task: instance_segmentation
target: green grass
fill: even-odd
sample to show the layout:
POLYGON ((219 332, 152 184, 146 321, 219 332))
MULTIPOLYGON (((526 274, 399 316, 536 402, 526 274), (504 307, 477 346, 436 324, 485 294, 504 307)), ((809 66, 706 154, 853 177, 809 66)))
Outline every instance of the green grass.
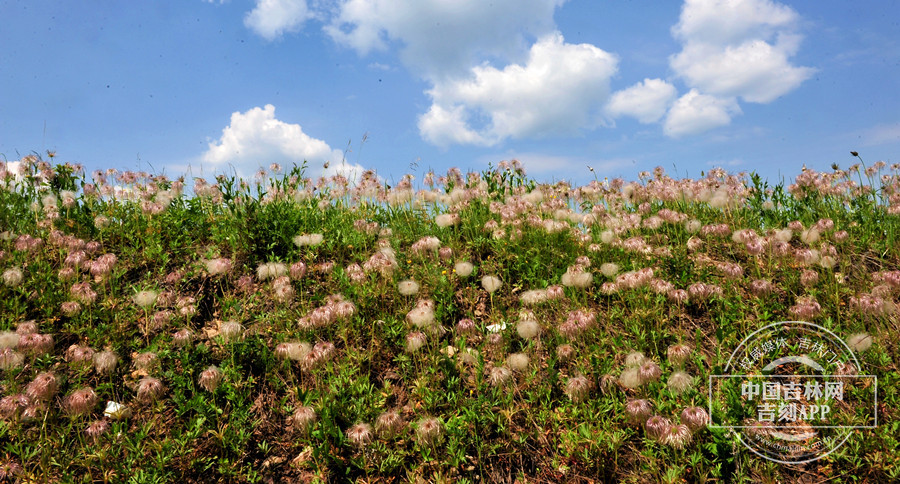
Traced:
POLYGON ((583 187, 543 184, 506 165, 463 177, 452 171, 434 191, 404 194, 405 184, 390 189, 373 179, 353 188, 334 180, 315 188, 300 166, 256 184, 221 176, 215 188, 195 184, 195 195, 182 194, 184 181, 139 174, 89 178, 71 165, 50 165, 33 156, 24 181, 0 190, 0 338, 0 444, 0 473, 38 482, 231 482, 304 481, 563 482, 781 482, 799 479, 880 482, 900 480, 897 346, 900 254, 897 247, 900 176, 894 171, 803 173, 799 180, 814 188, 771 186, 754 174, 744 176, 715 171, 698 180, 674 180, 659 171, 634 181, 595 182, 583 187), (746 335, 772 322, 796 319, 797 302, 812 297, 821 309, 807 319, 845 338, 858 332, 873 335, 873 347, 857 353, 864 373, 878 376, 879 426, 855 431, 838 451, 807 465, 779 465, 748 452, 726 428, 701 428, 683 448, 651 438, 642 426, 631 423, 624 406, 633 399, 648 399, 655 413, 677 422, 685 406, 708 407, 707 377, 721 373, 731 352, 746 335), (661 378, 629 388, 623 375, 627 355, 636 350, 660 366, 661 378), (678 342, 693 348, 684 366, 695 385, 681 394, 670 390, 665 381, 679 366, 667 361, 667 349, 678 342), (566 272, 592 272, 589 286, 561 288, 556 298, 526 306, 521 293, 560 285, 566 272), (117 353, 119 363, 107 374, 73 360, 72 346, 117 353), (82 387, 92 387, 99 398, 80 415, 73 414, 68 396, 82 387), (40 399, 29 385, 41 372, 53 372, 59 389, 40 399), (395 436, 379 433, 379 415, 395 410, 403 422, 395 436), (165 392, 154 398, 138 398, 141 380, 149 376, 162 382, 165 392), (733 233, 752 228, 767 247, 756 255, 733 233), (200 373, 212 365, 221 369, 222 382, 210 392, 200 384, 200 373), (118 421, 103 416, 107 400, 127 405, 132 416, 118 421), (285 264, 283 278, 261 280, 258 267, 269 262, 285 264), (594 314, 596 320, 575 331, 566 323, 577 309, 594 314), (509 354, 525 353, 529 365, 502 376, 509 354), (301 407, 312 407, 317 417, 305 430, 291 417, 301 407), (517 324, 533 318, 540 326, 538 337, 521 337, 517 324), (297 246, 293 238, 300 234, 323 234, 321 245, 297 246), (34 349, 28 321, 37 334, 52 335, 52 346, 34 349), (407 351, 407 336, 422 330, 427 340, 416 352, 407 351), (159 295, 149 307, 139 308, 133 296, 146 289, 159 295), (410 278, 420 285, 416 295, 400 295, 396 284, 410 278), (212 275, 206 261, 227 257, 230 269, 212 275), (72 292, 75 283, 85 283, 97 294, 93 302, 72 292), (503 286, 490 294, 480 284, 486 275, 498 276, 503 286), (406 317, 423 300, 429 300, 432 317, 406 317), (460 222, 442 228, 434 219, 441 213, 457 213, 460 222), (580 399, 567 384, 586 376, 586 397, 580 399), (454 270, 456 261, 472 262, 475 272, 464 278, 454 270), (779 249, 774 232, 791 225, 796 229, 779 249), (221 333, 227 322, 239 322, 242 332, 232 339, 221 333), (753 292, 754 280, 768 280, 774 289, 765 295, 753 292), (155 364, 138 369, 139 353, 154 352, 155 364), (193 336, 189 344, 177 345, 173 335, 186 328, 193 336), (327 316, 342 307, 336 294, 353 305, 349 315, 327 316), (439 238, 438 248, 416 249, 428 236, 439 238), (699 295, 698 282, 718 288, 719 294, 699 295), (93 262, 113 253, 117 262, 105 268, 93 262), (362 423, 372 426, 368 436, 347 431, 362 423), (652 279, 633 283, 641 269, 653 269, 652 279), (603 263, 618 264, 617 274, 602 273, 603 263), (690 293, 686 301, 672 302, 678 289, 690 293), (468 331, 456 327, 464 318, 475 323, 468 331), (106 429, 92 436, 85 430, 92 424, 106 429), (283 343, 307 342, 288 353, 283 343), (808 262, 800 259, 804 250, 817 250, 808 262), (880 302, 878 309, 864 307, 863 300, 880 302), (709 228, 726 223, 721 235, 709 228), (858 179, 864 189, 845 184, 858 179))

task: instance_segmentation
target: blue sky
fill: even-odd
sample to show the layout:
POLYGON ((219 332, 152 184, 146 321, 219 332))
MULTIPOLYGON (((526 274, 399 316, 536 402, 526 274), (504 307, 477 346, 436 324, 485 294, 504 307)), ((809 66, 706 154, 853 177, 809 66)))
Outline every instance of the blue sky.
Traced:
POLYGON ((58 2, 6 0, 0 6, 0 158, 13 161, 32 152, 57 151, 57 160, 81 163, 88 168, 140 169, 174 176, 236 171, 246 176, 274 161, 286 165, 308 159, 310 176, 337 172, 354 173, 371 168, 389 182, 411 171, 419 177, 429 169, 483 170, 489 163, 517 157, 535 178, 585 183, 595 176, 636 178, 638 172, 662 165, 671 174, 694 177, 716 165, 732 171, 757 171, 771 180, 797 174, 803 165, 826 171, 832 163, 852 165, 851 149, 867 161, 900 162, 900 4, 892 0, 866 2, 741 0, 634 1, 524 0, 224 0, 58 2))

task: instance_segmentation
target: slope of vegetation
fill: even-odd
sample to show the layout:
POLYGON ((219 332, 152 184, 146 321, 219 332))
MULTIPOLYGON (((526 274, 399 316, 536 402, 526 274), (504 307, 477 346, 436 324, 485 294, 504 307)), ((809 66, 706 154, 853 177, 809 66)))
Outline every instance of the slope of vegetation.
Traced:
POLYGON ((254 182, 220 176, 215 185, 196 179, 188 196, 182 179, 113 170, 85 175, 80 167, 27 157, 18 175, 0 171, 0 477, 41 482, 407 482, 669 482, 900 481, 897 383, 900 205, 900 172, 880 165, 826 173, 803 170, 792 185, 769 186, 757 176, 713 170, 700 179, 671 179, 660 168, 636 181, 598 180, 581 187, 530 180, 515 161, 481 173, 409 176, 391 188, 369 173, 353 186, 344 179, 306 180, 302 167, 260 173, 254 182), (708 382, 744 337, 771 322, 800 319, 822 325, 848 341, 866 373, 878 376, 878 427, 854 432, 839 450, 807 465, 779 465, 747 452, 729 429, 707 426, 708 382))

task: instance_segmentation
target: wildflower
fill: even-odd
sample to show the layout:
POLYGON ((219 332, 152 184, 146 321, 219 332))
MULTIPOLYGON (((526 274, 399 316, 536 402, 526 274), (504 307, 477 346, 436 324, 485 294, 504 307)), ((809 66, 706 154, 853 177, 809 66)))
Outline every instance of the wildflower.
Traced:
POLYGON ((18 394, 14 395, 9 395, 0 399, 0 418, 7 420, 11 420, 17 418, 22 414, 23 410, 31 404, 30 398, 24 394, 18 394))
POLYGON ((25 356, 9 347, 2 347, 0 350, 0 370, 9 370, 22 367, 25 356))
POLYGON ((658 441, 662 441, 664 437, 668 434, 669 430, 672 425, 670 420, 664 417, 658 415, 654 415, 645 421, 645 429, 647 434, 650 438, 658 441))
POLYGON ((688 300, 689 296, 688 291, 681 289, 673 289, 667 293, 667 299, 672 302, 680 304, 684 304, 688 300))
POLYGON ((702 227, 702 223, 698 220, 693 219, 685 221, 684 226, 687 232, 692 234, 698 232, 702 227))
POLYGON ((158 358, 156 353, 148 351, 133 355, 133 364, 136 370, 148 372, 152 370, 158 363, 158 358))
POLYGON ((628 402, 625 407, 625 412, 630 423, 638 425, 644 425, 652 414, 652 405, 648 400, 642 399, 635 399, 628 402))
POLYGON ((223 379, 223 375, 220 369, 216 365, 211 365, 201 372, 198 381, 200 387, 209 392, 214 392, 223 379))
POLYGON ((192 343, 193 335, 190 329, 184 328, 175 333, 173 336, 173 343, 175 347, 181 348, 189 346, 192 343))
POLYGON ((693 385, 693 378, 687 373, 683 371, 676 371, 668 378, 667 386, 672 393, 678 395, 683 393, 690 389, 693 385))
POLYGON ((31 354, 38 355, 50 353, 53 350, 54 344, 52 335, 48 334, 29 333, 21 335, 18 341, 18 349, 27 354, 31 354))
POLYGON ((461 277, 467 277, 473 273, 474 267, 471 263, 463 261, 464 262, 459 262, 455 264, 454 269, 455 273, 461 277))
POLYGON ((470 319, 466 318, 459 321, 456 326, 456 331, 460 334, 472 334, 475 330, 475 323, 470 319))
POLYGON ((530 362, 529 358, 526 354, 522 353, 515 353, 508 356, 507 361, 507 366, 512 370, 521 372, 527 370, 530 362))
POLYGON ((0 331, 0 348, 13 348, 17 346, 20 338, 20 336, 18 333, 10 331, 0 331))
POLYGON ((31 320, 20 323, 16 329, 16 334, 23 335, 37 333, 38 328, 34 320, 31 320))
POLYGON ((59 381, 55 374, 51 372, 42 372, 35 377, 26 387, 24 393, 27 397, 33 401, 44 402, 48 401, 54 397, 59 388, 59 381))
POLYGON ((61 304, 60 310, 65 316, 72 317, 78 314, 81 310, 81 306, 78 302, 72 301, 66 301, 61 304))
POLYGON ((611 278, 615 276, 619 272, 620 268, 619 264, 611 263, 605 263, 600 266, 600 270, 603 275, 611 278))
POLYGON ((569 344, 563 344, 558 346, 556 350, 557 358, 562 362, 566 362, 570 360, 574 355, 574 347, 569 344))
POLYGON ((789 313, 798 320, 804 320, 813 319, 821 313, 821 305, 812 297, 801 297, 797 299, 796 304, 789 309, 789 313))
POLYGON ((427 340, 425 334, 421 332, 414 332, 407 335, 406 351, 410 353, 414 353, 424 346, 427 340))
POLYGON ((225 343, 229 343, 237 340, 242 337, 244 329, 240 323, 233 321, 228 321, 221 324, 219 328, 220 333, 222 336, 225 343))
POLYGON ((310 246, 315 246, 321 244, 324 240, 324 235, 317 233, 315 234, 301 234, 296 236, 292 239, 295 245, 299 247, 310 246))
POLYGON ((94 354, 94 350, 90 347, 73 344, 66 350, 66 360, 73 366, 82 368, 89 365, 93 358, 94 354))
POLYGON ((544 302, 548 300, 548 295, 546 290, 530 290, 522 293, 519 298, 523 305, 530 306, 539 304, 544 302))
POLYGON ((137 292, 132 298, 136 305, 144 309, 148 308, 156 303, 158 294, 156 291, 148 290, 137 292))
POLYGON ((482 287, 489 293, 493 293, 501 287, 502 283, 500 279, 494 276, 485 276, 482 280, 482 287))
POLYGON ((275 299, 282 303, 289 303, 293 298, 294 294, 294 290, 291 284, 289 276, 280 276, 273 281, 272 285, 275 299))
POLYGON ((307 271, 307 266, 303 261, 299 261, 292 264, 289 269, 290 278, 294 280, 299 280, 304 276, 307 271))
POLYGON ((856 333, 847 338, 847 344, 853 352, 863 352, 867 350, 872 346, 873 342, 872 336, 866 333, 856 333))
POLYGON ((574 287, 580 289, 590 286, 593 280, 593 276, 591 272, 586 271, 582 266, 574 265, 575 266, 570 266, 561 278, 562 285, 568 287, 574 287))
POLYGON ((422 445, 433 445, 437 443, 441 436, 442 430, 441 423, 435 418, 423 418, 418 423, 416 427, 416 435, 418 442, 422 445))
POLYGON ((283 276, 289 271, 285 264, 274 262, 270 262, 259 265, 257 269, 257 276, 259 280, 274 279, 283 276))
POLYGON ((773 292, 774 291, 774 287, 772 283, 768 281, 764 280, 753 280, 750 285, 750 292, 758 297, 762 297, 773 292))
POLYGON ((431 236, 425 236, 420 239, 410 247, 411 252, 418 255, 422 255, 428 252, 434 252, 439 250, 441 243, 438 238, 431 236))
POLYGON ((443 228, 455 225, 460 221, 459 215, 455 213, 448 213, 444 214, 441 214, 435 217, 435 222, 439 227, 443 228))
POLYGON ((630 368, 633 367, 639 367, 645 362, 646 358, 643 353, 638 351, 634 351, 627 354, 625 358, 625 366, 630 368))
POLYGON ((2 277, 3 282, 6 286, 11 287, 15 287, 21 284, 24 278, 22 270, 14 267, 7 270, 3 272, 2 277))
POLYGON ((98 374, 103 375, 111 374, 117 365, 119 359, 115 352, 108 350, 94 353, 92 358, 95 370, 98 374))
POLYGON ((502 386, 510 382, 512 378, 512 373, 507 367, 502 366, 491 368, 489 376, 489 381, 492 386, 497 387, 502 386))
POLYGON ((372 441, 372 426, 366 423, 358 423, 346 431, 347 438, 355 447, 364 447, 372 441))
POLYGON ((411 296, 416 294, 419 290, 419 284, 415 281, 411 279, 406 280, 402 281, 398 284, 398 291, 401 295, 406 296, 411 296))
POLYGON ((312 426, 315 422, 317 418, 316 414, 313 408, 308 406, 300 406, 292 413, 291 420, 295 432, 305 435, 309 432, 312 426))
POLYGON ((64 407, 69 414, 73 416, 80 416, 91 412, 98 402, 98 397, 92 388, 88 387, 84 387, 71 393, 64 401, 64 407))
POLYGON ((559 332, 568 339, 572 339, 576 338, 588 330, 594 327, 596 323, 596 315, 591 311, 575 310, 568 313, 567 319, 559 328, 559 332))
POLYGON ((642 383, 638 367, 628 367, 620 373, 619 381, 623 386, 629 389, 634 389, 639 387, 642 383))
POLYGON ((141 379, 138 384, 137 393, 137 400, 144 402, 151 402, 156 400, 164 393, 164 387, 161 381, 156 378, 150 377, 149 376, 141 379))
POLYGON ((523 320, 518 323, 516 329, 519 336, 526 340, 533 339, 539 336, 541 331, 541 327, 536 321, 532 320, 523 320))
POLYGON ((668 361, 674 366, 679 367, 683 366, 689 357, 691 352, 691 347, 685 344, 675 344, 668 347, 667 352, 668 361))
POLYGON ((589 380, 582 375, 578 375, 569 379, 566 383, 564 392, 573 402, 577 403, 583 401, 589 394, 591 385, 589 380))
POLYGON ((808 245, 812 245, 819 241, 820 237, 820 232, 815 228, 811 228, 800 233, 800 238, 802 242, 808 245))
POLYGON ((70 289, 70 293, 75 300, 85 305, 91 305, 97 299, 97 293, 93 290, 88 282, 74 283, 70 289))
POLYGON ((693 433, 706 427, 709 421, 709 416, 706 410, 701 407, 694 406, 692 407, 688 407, 683 410, 681 414, 681 422, 686 425, 693 433))
POLYGON ((381 438, 389 439, 399 434, 405 425, 405 423, 397 411, 393 410, 382 413, 376 420, 375 427, 376 431, 381 438))
POLYGON ((109 424, 107 420, 97 420, 88 425, 88 426, 85 430, 85 434, 90 438, 96 441, 101 436, 108 430, 109 424))
POLYGON ((639 368, 639 376, 642 383, 647 383, 657 381, 661 375, 661 369, 656 363, 651 360, 646 360, 639 368))
POLYGON ((232 267, 232 261, 227 258, 217 258, 204 261, 204 264, 209 275, 211 276, 215 276, 227 273, 231 271, 232 267))
POLYGON ((670 425, 662 439, 662 443, 673 447, 677 449, 681 449, 691 442, 692 438, 692 434, 690 428, 684 424, 677 425, 670 425))

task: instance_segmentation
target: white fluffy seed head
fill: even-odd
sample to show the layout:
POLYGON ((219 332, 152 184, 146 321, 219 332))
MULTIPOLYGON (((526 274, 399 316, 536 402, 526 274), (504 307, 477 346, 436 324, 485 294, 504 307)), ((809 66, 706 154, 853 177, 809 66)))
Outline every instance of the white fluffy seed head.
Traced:
POLYGON ((600 266, 600 270, 603 275, 610 278, 615 276, 619 272, 620 268, 619 264, 611 263, 605 263, 600 266))
POLYGON ((158 294, 156 291, 148 290, 137 292, 133 297, 135 304, 144 309, 146 309, 152 306, 156 303, 158 294))
POLYGON ((482 278, 482 286, 487 292, 492 293, 496 291, 501 287, 502 283, 500 279, 494 276, 486 276, 482 278))
POLYGON ((406 296, 410 296, 414 295, 418 293, 420 287, 418 283, 412 279, 408 279, 398 283, 398 291, 401 295, 406 296))
POLYGON ((115 352, 108 350, 98 352, 93 355, 93 361, 96 372, 101 375, 106 375, 112 373, 115 369, 118 363, 119 359, 115 352))
POLYGON ((317 234, 302 234, 298 235, 293 238, 293 242, 299 247, 310 246, 315 246, 321 244, 324 240, 323 234, 317 234))
POLYGON ((471 275, 474 270, 474 266, 470 262, 462 261, 464 262, 459 262, 454 265, 454 270, 458 276, 462 277, 467 277, 471 275))
POLYGON ((406 351, 410 353, 415 353, 425 345, 427 341, 426 335, 422 332, 414 332, 407 335, 406 344, 406 351))
POLYGON ((683 371, 675 371, 669 378, 667 384, 668 387, 671 392, 677 395, 684 393, 693 386, 693 379, 690 375, 683 371))
POLYGON ((507 366, 514 371, 518 371, 522 372, 527 370, 530 362, 530 358, 526 354, 522 353, 515 353, 508 356, 507 361, 507 366))
POLYGON ((639 367, 629 367, 623 370, 619 378, 619 382, 625 387, 630 389, 634 389, 639 387, 642 382, 639 371, 639 367))
POLYGON ((288 268, 284 263, 271 262, 259 265, 257 269, 257 276, 259 280, 274 279, 286 275, 288 272, 288 268))
POLYGON ((518 323, 516 328, 518 335, 524 339, 533 339, 539 336, 541 332, 541 327, 536 321, 532 320, 525 320, 518 323))
POLYGON ((18 333, 10 331, 2 331, 0 334, 0 349, 5 348, 15 348, 18 344, 20 336, 18 333))
POLYGON ((868 350, 872 345, 874 340, 872 336, 866 333, 856 333, 847 338, 847 342, 848 346, 855 352, 862 352, 868 350))
POLYGON ((626 367, 639 367, 644 362, 646 358, 643 353, 638 351, 634 351, 626 355, 625 362, 626 367))

